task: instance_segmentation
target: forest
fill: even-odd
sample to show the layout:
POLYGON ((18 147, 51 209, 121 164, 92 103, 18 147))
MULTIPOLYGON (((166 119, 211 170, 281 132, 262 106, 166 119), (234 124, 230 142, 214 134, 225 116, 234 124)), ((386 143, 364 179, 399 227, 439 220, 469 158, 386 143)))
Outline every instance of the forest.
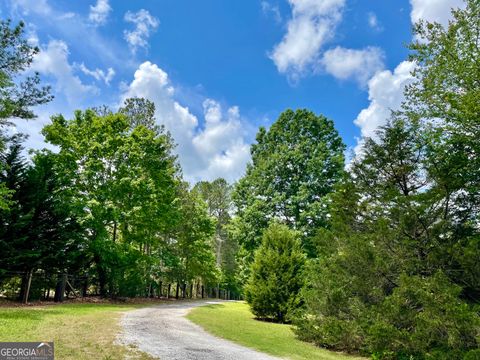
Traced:
POLYGON ((448 27, 420 20, 414 27, 415 41, 408 45, 415 80, 405 88, 405 102, 372 137, 362 139, 362 152, 351 159, 332 119, 305 109, 285 110, 269 128, 260 127, 251 148, 251 160, 242 178, 232 185, 222 178, 190 184, 184 180, 175 149, 175 140, 155 116, 155 104, 146 98, 129 98, 117 109, 102 107, 77 110, 74 114, 55 114, 41 132, 50 149, 25 150, 25 135, 13 130, 17 119, 36 119, 35 107, 52 101, 51 88, 43 84, 39 73, 24 75, 39 50, 27 41, 24 23, 0 22, 0 295, 21 301, 63 299, 64 290, 72 296, 97 296, 115 299, 130 297, 220 297, 226 299, 245 299, 258 320, 293 324, 297 337, 321 347, 381 359, 480 359, 480 1, 468 0, 465 10, 454 10, 448 27))

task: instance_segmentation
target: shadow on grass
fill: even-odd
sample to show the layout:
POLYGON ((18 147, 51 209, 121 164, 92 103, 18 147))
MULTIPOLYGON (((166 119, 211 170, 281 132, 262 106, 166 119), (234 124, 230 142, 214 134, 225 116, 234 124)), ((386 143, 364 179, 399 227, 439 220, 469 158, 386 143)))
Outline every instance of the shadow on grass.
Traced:
POLYGON ((203 305, 201 306, 202 308, 213 309, 225 308, 225 305, 221 304, 211 304, 207 305, 203 305))
POLYGON ((64 312, 62 311, 51 309, 23 309, 0 309, 0 318, 3 320, 22 320, 39 321, 48 316, 53 316, 64 315, 64 312))

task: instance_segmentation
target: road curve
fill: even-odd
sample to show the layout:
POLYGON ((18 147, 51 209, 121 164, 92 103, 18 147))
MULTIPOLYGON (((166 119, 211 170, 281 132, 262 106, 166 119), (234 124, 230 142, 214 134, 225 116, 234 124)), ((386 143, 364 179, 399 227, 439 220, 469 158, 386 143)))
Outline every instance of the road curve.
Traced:
POLYGON ((186 319, 185 315, 194 307, 215 303, 216 302, 179 302, 157 305, 126 312, 122 319, 123 332, 120 341, 127 345, 134 345, 140 350, 160 359, 179 360, 274 360, 278 358, 247 348, 209 334, 200 327, 186 319))

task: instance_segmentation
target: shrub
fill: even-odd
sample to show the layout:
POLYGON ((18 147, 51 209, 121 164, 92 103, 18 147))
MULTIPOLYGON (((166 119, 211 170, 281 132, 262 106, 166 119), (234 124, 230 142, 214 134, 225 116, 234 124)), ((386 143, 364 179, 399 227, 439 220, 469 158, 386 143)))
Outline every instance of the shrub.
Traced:
POLYGON ((302 272, 305 260, 297 234, 284 225, 278 224, 273 224, 264 232, 261 245, 256 252, 251 275, 245 291, 247 301, 251 307, 252 311, 258 318, 281 322, 288 322, 291 314, 300 304, 299 292, 302 286, 302 272))

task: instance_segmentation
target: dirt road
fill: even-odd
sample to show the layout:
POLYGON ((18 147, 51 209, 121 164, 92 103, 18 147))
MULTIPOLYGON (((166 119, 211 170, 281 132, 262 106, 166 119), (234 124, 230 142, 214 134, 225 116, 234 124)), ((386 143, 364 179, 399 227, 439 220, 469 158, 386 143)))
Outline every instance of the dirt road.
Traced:
POLYGON ((213 303, 215 302, 178 302, 143 308, 127 312, 122 319, 122 324, 124 331, 121 338, 121 343, 136 345, 138 349, 160 359, 181 360, 211 359, 216 360, 272 360, 279 359, 210 335, 200 327, 187 320, 184 316, 194 307, 213 303))

